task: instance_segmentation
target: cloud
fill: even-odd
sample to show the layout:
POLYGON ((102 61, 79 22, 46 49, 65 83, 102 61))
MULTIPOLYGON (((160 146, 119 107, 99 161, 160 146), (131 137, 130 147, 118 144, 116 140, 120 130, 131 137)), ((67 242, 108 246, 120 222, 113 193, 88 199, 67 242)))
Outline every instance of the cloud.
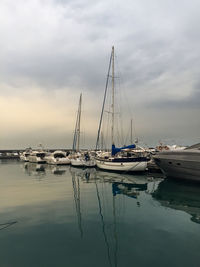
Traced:
MULTIPOLYGON (((0 98, 3 109, 7 109, 7 114, 0 117, 4 126, 4 132, 8 131, 8 136, 18 127, 19 136, 25 136, 27 132, 36 132, 41 135, 48 129, 61 129, 61 124, 67 125, 62 128, 62 140, 64 140, 65 129, 73 130, 74 124, 70 118, 75 116, 78 96, 81 91, 87 96, 86 105, 89 109, 87 114, 89 135, 95 140, 95 130, 93 125, 97 125, 101 106, 111 47, 114 43, 116 50, 116 77, 121 76, 120 83, 130 103, 139 113, 139 117, 143 124, 140 128, 146 136, 154 134, 145 127, 149 122, 146 116, 147 108, 160 114, 157 118, 158 124, 162 124, 162 117, 160 112, 163 108, 167 111, 174 107, 183 109, 185 107, 190 115, 189 120, 199 112, 199 92, 198 88, 200 63, 200 36, 198 26, 200 22, 200 2, 196 0, 191 3, 185 0, 169 0, 162 2, 158 0, 113 1, 49 0, 32 0, 28 1, 20 0, 14 3, 10 0, 2 0, 0 4, 0 58, 0 98), (29 110, 34 108, 34 103, 36 108, 35 113, 29 110), (45 106, 45 113, 40 109, 45 106), (67 106, 63 104, 67 99, 67 106)), ((55 142, 56 138, 49 137, 49 141, 55 142)), ((197 129, 194 123, 191 128, 197 129)), ((176 119, 180 120, 178 114, 176 119)), ((154 131, 155 136, 159 135, 154 131)))

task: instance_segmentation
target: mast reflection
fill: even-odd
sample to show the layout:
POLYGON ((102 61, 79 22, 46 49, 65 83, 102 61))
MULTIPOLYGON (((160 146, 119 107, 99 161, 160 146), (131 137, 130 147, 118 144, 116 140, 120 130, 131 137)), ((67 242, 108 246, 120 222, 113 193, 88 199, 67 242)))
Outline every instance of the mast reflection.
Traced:
POLYGON ((82 220, 81 209, 81 201, 80 188, 79 173, 77 173, 75 168, 70 168, 70 172, 72 176, 72 183, 73 187, 74 199, 75 206, 77 217, 78 222, 78 226, 80 233, 81 239, 83 236, 82 220))

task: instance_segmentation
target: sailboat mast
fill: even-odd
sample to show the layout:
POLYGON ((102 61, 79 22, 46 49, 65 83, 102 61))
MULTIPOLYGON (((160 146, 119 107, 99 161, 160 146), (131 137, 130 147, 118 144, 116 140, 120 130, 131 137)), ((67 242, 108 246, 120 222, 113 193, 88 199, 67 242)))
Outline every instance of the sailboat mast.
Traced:
POLYGON ((79 105, 78 118, 78 123, 77 127, 78 125, 77 130, 77 151, 79 151, 80 139, 80 127, 81 113, 82 98, 82 92, 80 95, 79 105))
POLYGON ((111 132, 112 144, 114 144, 114 110, 115 112, 114 107, 114 92, 115 94, 114 89, 114 46, 112 46, 112 119, 111 132))
POLYGON ((105 89, 102 108, 100 119, 98 131, 96 143, 96 149, 98 149, 99 144, 99 140, 100 136, 101 128, 103 117, 104 109, 106 98, 108 86, 109 79, 110 75, 110 71, 112 60, 112 50, 111 53, 109 63, 108 71, 107 76, 105 89))
POLYGON ((131 141, 130 139, 132 145, 133 142, 133 138, 132 129, 132 118, 131 121, 131 141))

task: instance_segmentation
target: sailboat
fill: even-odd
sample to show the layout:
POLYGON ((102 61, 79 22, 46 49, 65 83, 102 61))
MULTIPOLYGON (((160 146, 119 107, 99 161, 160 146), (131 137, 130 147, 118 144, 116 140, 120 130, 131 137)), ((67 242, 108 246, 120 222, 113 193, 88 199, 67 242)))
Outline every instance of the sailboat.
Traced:
POLYGON ((115 171, 126 171, 126 172, 145 171, 147 168, 147 158, 143 151, 136 151, 136 144, 133 144, 119 148, 115 148, 115 138, 114 134, 115 124, 114 126, 115 118, 115 99, 114 66, 114 47, 113 45, 110 58, 107 78, 106 82, 106 86, 100 119, 99 127, 97 137, 96 146, 96 150, 98 150, 99 139, 101 130, 101 126, 103 117, 105 103, 109 77, 112 76, 112 93, 111 116, 112 114, 111 132, 112 146, 111 153, 105 152, 100 152, 96 158, 96 163, 98 168, 106 170, 115 171), (110 75, 111 66, 112 64, 112 75, 110 75))
POLYGON ((78 109, 76 122, 74 135, 73 142, 73 148, 72 146, 73 153, 74 153, 72 158, 71 159, 71 165, 77 167, 92 167, 96 166, 96 161, 90 157, 90 156, 89 152, 81 152, 80 149, 80 131, 81 115, 82 97, 82 92, 80 95, 78 109))

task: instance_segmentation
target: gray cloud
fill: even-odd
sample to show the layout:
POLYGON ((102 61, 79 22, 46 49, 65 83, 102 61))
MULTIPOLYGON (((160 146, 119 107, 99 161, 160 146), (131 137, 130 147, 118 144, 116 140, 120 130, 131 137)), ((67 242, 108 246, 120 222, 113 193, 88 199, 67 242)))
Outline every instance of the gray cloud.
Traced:
MULTIPOLYGON (((94 101, 99 107, 102 99, 111 47, 114 43, 116 50, 117 76, 120 76, 121 87, 126 91, 127 98, 139 114, 140 120, 145 124, 148 119, 145 115, 148 109, 159 113, 163 109, 167 110, 181 108, 186 108, 192 118, 193 110, 198 115, 200 94, 199 85, 200 53, 200 35, 199 31, 200 17, 200 1, 194 0, 190 4, 187 0, 163 1, 156 0, 150 1, 146 0, 126 1, 88 1, 74 0, 29 1, 19 0, 17 4, 10 0, 0 2, 0 15, 2 22, 0 26, 0 55, 1 59, 0 66, 0 94, 17 95, 18 97, 32 86, 50 93, 62 89, 67 88, 75 92, 93 93, 94 101)), ((148 128, 138 126, 145 135, 153 135, 148 128)), ((158 116, 157 121, 162 124, 162 116, 158 116)), ((196 127, 193 123, 190 128, 196 127)), ((95 109, 91 113, 96 114, 95 109)), ((176 119, 180 120, 178 114, 176 119)), ((162 131, 158 132, 162 136, 162 131)))

